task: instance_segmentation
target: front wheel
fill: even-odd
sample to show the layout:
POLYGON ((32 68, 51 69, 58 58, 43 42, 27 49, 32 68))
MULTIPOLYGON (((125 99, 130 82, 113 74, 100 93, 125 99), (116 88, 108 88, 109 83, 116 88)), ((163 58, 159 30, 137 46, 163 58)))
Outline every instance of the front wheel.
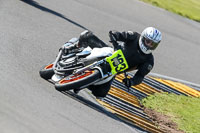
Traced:
POLYGON ((50 63, 44 66, 40 69, 39 73, 42 78, 46 80, 51 79, 51 78, 54 74, 53 67, 53 63, 50 63))
POLYGON ((95 69, 96 70, 88 70, 80 74, 76 75, 70 75, 66 77, 60 81, 55 84, 55 88, 59 91, 64 91, 74 89, 78 89, 84 87, 86 87, 100 78, 101 78, 101 75, 99 71, 95 69))

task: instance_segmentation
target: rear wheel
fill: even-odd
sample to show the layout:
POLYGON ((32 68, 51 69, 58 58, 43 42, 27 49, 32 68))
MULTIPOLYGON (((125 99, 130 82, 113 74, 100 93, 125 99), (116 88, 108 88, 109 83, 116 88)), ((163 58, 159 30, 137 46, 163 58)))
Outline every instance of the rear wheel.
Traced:
POLYGON ((59 91, 71 90, 72 89, 77 89, 81 88, 86 87, 91 83, 92 83, 100 78, 101 76, 100 72, 97 70, 89 70, 85 71, 85 72, 78 75, 70 75, 66 77, 60 81, 55 84, 55 88, 59 91))
POLYGON ((54 74, 53 67, 53 63, 50 63, 44 66, 40 69, 39 73, 42 78, 46 80, 51 79, 51 78, 54 74))

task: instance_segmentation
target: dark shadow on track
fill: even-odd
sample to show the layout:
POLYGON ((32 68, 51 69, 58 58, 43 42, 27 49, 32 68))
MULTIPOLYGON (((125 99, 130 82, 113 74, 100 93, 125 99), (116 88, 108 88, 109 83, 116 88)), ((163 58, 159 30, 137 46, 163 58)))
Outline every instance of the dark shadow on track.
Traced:
POLYGON ((102 106, 95 103, 89 100, 85 99, 85 98, 70 91, 63 91, 60 93, 62 93, 67 96, 70 97, 75 100, 95 110, 101 113, 102 113, 107 116, 113 119, 121 122, 125 124, 130 126, 131 127, 140 131, 141 132, 148 132, 144 130, 139 127, 129 123, 126 121, 119 118, 114 114, 108 111, 102 107, 102 106))
POLYGON ((41 10, 52 14, 64 19, 77 26, 85 30, 89 30, 88 29, 81 25, 67 18, 63 15, 57 12, 52 10, 40 5, 39 3, 33 0, 19 0, 21 1, 32 6, 41 10))

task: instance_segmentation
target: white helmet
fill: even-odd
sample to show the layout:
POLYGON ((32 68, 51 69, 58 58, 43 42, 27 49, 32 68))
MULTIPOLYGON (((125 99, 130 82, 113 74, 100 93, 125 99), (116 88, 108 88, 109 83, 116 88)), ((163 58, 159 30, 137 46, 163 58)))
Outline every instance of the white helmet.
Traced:
POLYGON ((160 31, 152 27, 147 27, 146 30, 145 28, 141 34, 139 41, 139 46, 142 52, 146 54, 148 54, 152 53, 152 51, 156 49, 156 48, 160 42, 162 38, 161 33, 160 31))

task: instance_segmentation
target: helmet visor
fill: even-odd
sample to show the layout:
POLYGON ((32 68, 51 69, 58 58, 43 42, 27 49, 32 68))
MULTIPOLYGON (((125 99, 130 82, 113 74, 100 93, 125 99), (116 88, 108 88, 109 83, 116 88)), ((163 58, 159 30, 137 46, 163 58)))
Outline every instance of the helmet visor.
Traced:
POLYGON ((154 42, 151 40, 147 38, 143 37, 142 40, 142 41, 146 48, 151 50, 155 50, 159 43, 158 41, 158 43, 154 42))

